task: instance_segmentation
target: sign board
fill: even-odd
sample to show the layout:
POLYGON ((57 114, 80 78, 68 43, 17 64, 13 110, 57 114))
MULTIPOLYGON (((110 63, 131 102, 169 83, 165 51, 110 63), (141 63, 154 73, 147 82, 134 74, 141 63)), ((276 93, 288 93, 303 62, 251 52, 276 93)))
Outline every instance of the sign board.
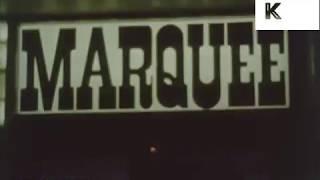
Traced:
POLYGON ((288 31, 255 31, 254 17, 238 16, 229 17, 213 16, 204 17, 172 18, 154 18, 119 20, 113 19, 103 20, 46 21, 40 22, 23 22, 18 26, 17 69, 17 108, 19 114, 88 113, 151 112, 174 111, 212 111, 289 108, 290 103, 288 42, 288 31))

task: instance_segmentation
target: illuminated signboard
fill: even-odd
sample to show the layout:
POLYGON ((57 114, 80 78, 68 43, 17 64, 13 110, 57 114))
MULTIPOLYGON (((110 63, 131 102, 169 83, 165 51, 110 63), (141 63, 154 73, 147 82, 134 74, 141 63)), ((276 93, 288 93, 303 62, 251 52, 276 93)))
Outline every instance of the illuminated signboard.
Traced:
POLYGON ((290 108, 288 40, 288 31, 254 31, 254 17, 208 17, 168 18, 155 18, 120 20, 92 20, 27 22, 21 23, 18 29, 17 72, 17 105, 18 113, 25 114, 83 113, 90 112, 98 113, 184 111, 211 111, 290 108))

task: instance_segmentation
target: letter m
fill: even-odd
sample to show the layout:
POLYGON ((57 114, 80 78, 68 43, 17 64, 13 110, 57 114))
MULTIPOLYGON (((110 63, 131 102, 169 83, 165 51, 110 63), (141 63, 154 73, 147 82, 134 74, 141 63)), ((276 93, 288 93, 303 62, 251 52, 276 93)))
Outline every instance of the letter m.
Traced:
POLYGON ((21 111, 30 111, 39 109, 38 104, 38 89, 35 88, 34 79, 35 81, 35 64, 38 68, 38 78, 40 82, 41 93, 42 97, 42 101, 44 110, 51 110, 53 105, 53 101, 55 93, 59 75, 61 64, 63 64, 63 86, 59 90, 59 109, 73 109, 73 88, 71 88, 70 79, 70 56, 71 52, 75 47, 75 29, 60 29, 59 35, 57 44, 52 68, 51 75, 49 76, 45 62, 45 58, 42 46, 41 41, 39 30, 24 30, 22 33, 22 48, 27 54, 27 73, 26 77, 27 79, 27 83, 26 88, 22 89, 21 94, 20 105, 21 111))

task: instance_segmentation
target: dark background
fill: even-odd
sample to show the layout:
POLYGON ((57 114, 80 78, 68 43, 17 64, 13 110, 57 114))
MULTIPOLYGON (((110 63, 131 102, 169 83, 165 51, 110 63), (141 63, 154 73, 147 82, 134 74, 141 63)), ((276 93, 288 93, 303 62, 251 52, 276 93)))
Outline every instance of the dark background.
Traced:
MULTIPOLYGON (((259 110, 216 112, 139 113, 135 114, 100 114, 45 116, 41 115, 33 116, 22 116, 14 115, 14 80, 13 61, 14 44, 10 43, 16 41, 13 36, 9 37, 9 47, 7 82, 7 111, 5 128, 0 131, 3 144, 3 179, 100 179, 123 180, 131 179, 136 180, 170 180, 180 179, 193 180, 197 179, 242 180, 293 180, 311 180, 320 178, 319 153, 319 107, 319 85, 320 75, 319 36, 318 32, 308 31, 289 31, 289 47, 291 108, 286 110, 259 110), (150 147, 157 147, 157 153, 150 152, 150 147)), ((102 14, 127 12, 134 14, 169 13, 173 16, 185 13, 201 12, 214 10, 235 15, 237 11, 242 13, 246 11, 253 15, 252 1, 208 1, 201 3, 194 1, 161 1, 160 5, 155 6, 146 1, 136 1, 132 7, 129 1, 93 1, 86 5, 87 1, 51 1, 58 6, 49 6, 43 1, 34 0, 30 2, 19 0, 6 1, 0 0, 0 6, 1 18, 6 19, 11 23, 25 15, 34 19, 46 17, 50 14, 56 16, 77 15, 87 17, 94 13, 95 18, 102 14), (118 5, 107 6, 112 2, 118 5)))

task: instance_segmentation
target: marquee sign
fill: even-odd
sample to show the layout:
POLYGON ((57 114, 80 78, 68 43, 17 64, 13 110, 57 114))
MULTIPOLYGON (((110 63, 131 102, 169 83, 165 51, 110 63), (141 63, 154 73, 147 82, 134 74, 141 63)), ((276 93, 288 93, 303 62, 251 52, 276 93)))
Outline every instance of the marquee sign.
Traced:
POLYGON ((198 111, 203 110, 211 111, 280 108, 286 108, 290 107, 289 77, 288 36, 286 31, 254 31, 254 17, 240 17, 153 18, 126 20, 96 20, 29 22, 21 23, 18 28, 17 59, 17 97, 18 113, 25 114, 50 113, 68 113, 101 112, 105 113, 124 112, 198 111))

